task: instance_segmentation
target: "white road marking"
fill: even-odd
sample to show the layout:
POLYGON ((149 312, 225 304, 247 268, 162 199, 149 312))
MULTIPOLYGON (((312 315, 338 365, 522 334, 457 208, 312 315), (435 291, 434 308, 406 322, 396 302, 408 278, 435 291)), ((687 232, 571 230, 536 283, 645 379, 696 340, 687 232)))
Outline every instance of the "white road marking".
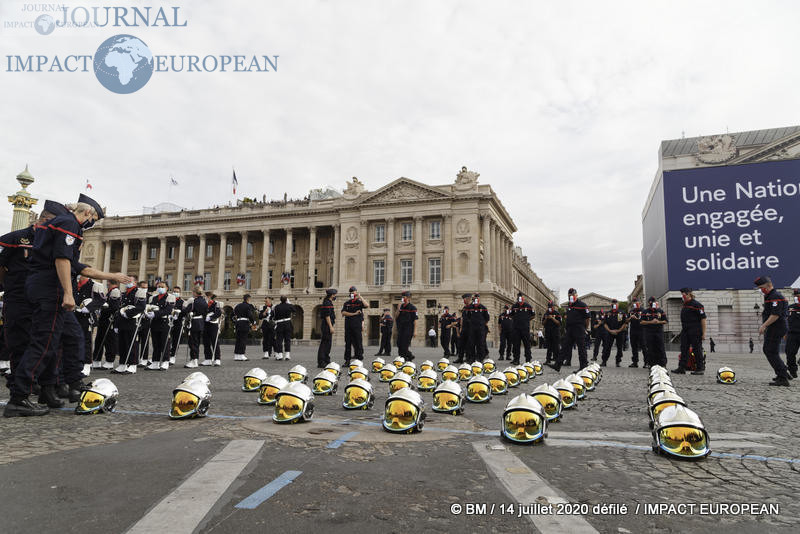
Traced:
POLYGON ((263 440, 233 440, 220 452, 201 467, 128 530, 128 534, 160 534, 167 531, 173 534, 191 534, 231 484, 265 444, 263 440))
MULTIPOLYGON (((494 475, 499 479, 503 486, 517 503, 524 506, 540 504, 554 504, 572 502, 559 490, 548 485, 546 481, 533 471, 505 447, 498 448, 499 440, 474 442, 473 447, 494 475)), ((586 520, 582 515, 531 514, 526 516, 542 534, 561 534, 567 531, 571 534, 596 534, 597 532, 586 520)))

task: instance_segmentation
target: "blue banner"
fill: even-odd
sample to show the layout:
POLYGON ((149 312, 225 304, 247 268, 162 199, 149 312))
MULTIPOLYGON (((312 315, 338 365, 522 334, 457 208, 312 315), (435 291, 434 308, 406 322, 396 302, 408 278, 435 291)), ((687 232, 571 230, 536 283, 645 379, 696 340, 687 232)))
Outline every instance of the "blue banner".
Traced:
POLYGON ((686 286, 698 289, 753 289, 753 280, 762 275, 770 275, 776 287, 798 287, 800 282, 800 159, 749 164, 666 171, 663 176, 669 290, 677 290, 686 286))

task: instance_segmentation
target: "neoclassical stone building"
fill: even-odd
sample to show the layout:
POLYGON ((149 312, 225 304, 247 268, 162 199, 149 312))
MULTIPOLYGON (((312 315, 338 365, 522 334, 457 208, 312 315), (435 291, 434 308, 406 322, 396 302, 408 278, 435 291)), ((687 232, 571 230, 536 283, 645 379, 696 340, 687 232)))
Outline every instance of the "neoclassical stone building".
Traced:
MULTIPOLYGON (((299 310, 294 322, 296 337, 308 340, 319 335, 318 309, 326 287, 336 287, 344 299, 350 286, 355 284, 370 305, 364 333, 370 343, 378 338, 378 320, 383 308, 398 309, 401 291, 410 290, 421 315, 414 343, 420 343, 444 306, 459 309, 461 293, 478 291, 493 316, 521 290, 541 313, 553 295, 537 275, 511 237, 517 228, 490 185, 478 184, 478 174, 463 167, 452 184, 431 186, 402 177, 375 191, 369 191, 354 177, 342 194, 322 194, 317 189, 303 201, 246 202, 234 207, 156 213, 137 216, 108 216, 86 233, 81 261, 113 271, 123 271, 151 281, 158 277, 189 291, 198 276, 206 289, 213 290, 226 305, 235 305, 246 291, 254 296, 253 303, 260 306, 264 296, 287 295, 299 310)), ((497 328, 492 328, 489 339, 498 340, 497 328)), ((340 327, 336 332, 340 342, 344 335, 340 327)))

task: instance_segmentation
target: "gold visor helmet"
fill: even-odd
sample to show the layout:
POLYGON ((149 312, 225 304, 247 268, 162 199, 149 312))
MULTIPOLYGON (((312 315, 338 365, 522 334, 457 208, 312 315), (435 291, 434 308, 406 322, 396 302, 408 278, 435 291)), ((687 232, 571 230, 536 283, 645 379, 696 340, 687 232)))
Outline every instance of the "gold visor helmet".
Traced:
POLYGON ((417 389, 420 391, 433 391, 438 384, 438 376, 436 372, 432 369, 428 369, 420 372, 417 378, 417 389))
POLYGON ((363 367, 363 360, 353 359, 347 364, 349 369, 347 370, 351 371, 359 367, 363 367))
POLYGON ((681 405, 675 405, 664 408, 659 414, 654 424, 653 437, 653 448, 655 452, 683 459, 700 459, 710 455, 709 437, 702 422, 696 413, 681 405))
POLYGON ((412 388, 413 386, 412 377, 407 374, 403 372, 397 372, 394 376, 389 382, 389 392, 390 394, 405 388, 412 388))
POLYGON ((501 436, 515 443, 528 444, 541 442, 546 437, 547 418, 542 406, 533 396, 523 393, 510 400, 503 411, 501 423, 501 436))
POLYGON ((471 372, 473 376, 483 375, 483 366, 482 362, 478 361, 476 361, 471 364, 471 372))
POLYGON ((403 363, 405 363, 405 359, 402 356, 398 356, 394 358, 392 362, 394 366, 398 369, 400 369, 401 368, 403 363))
POLYGON ((492 391, 492 395, 503 395, 507 393, 508 389, 508 381, 505 374, 498 371, 493 371, 488 377, 492 391))
POLYGON ((581 371, 576 374, 584 381, 586 391, 592 391, 595 389, 594 376, 590 371, 586 370, 581 371))
POLYGON ((450 360, 447 358, 442 358, 437 362, 436 366, 438 371, 444 371, 447 367, 451 365, 450 360))
POLYGON ((517 365, 516 368, 520 383, 526 383, 528 382, 530 377, 529 376, 528 372, 524 365, 517 365))
POLYGON ((539 360, 535 360, 531 362, 531 363, 534 369, 535 375, 542 375, 543 373, 543 367, 540 361, 539 360))
POLYGON ((736 378, 734 370, 728 367, 721 367, 717 372, 717 382, 724 384, 736 384, 736 378))
POLYGON ((472 376, 472 369, 471 365, 467 363, 462 363, 458 368, 458 376, 460 381, 468 381, 472 376))
POLYGON ((585 367, 587 368, 585 369, 595 374, 595 385, 598 385, 602 379, 602 367, 598 363, 594 362, 585 367))
POLYGON ((448 413, 454 415, 459 415, 463 413, 465 394, 463 389, 459 383, 455 381, 444 381, 434 390, 433 397, 433 412, 448 413))
POLYGON ((535 378, 536 374, 535 370, 532 364, 532 362, 525 362, 523 365, 528 375, 528 379, 531 380, 535 378))
POLYGON ((314 395, 323 395, 327 396, 335 394, 337 392, 338 382, 336 375, 330 371, 324 370, 315 376, 312 382, 312 391, 314 395))
POLYGON ((253 368, 245 373, 243 380, 242 391, 249 392, 253 392, 258 391, 262 383, 268 376, 264 370, 260 368, 253 368))
POLYGON ((413 378, 415 377, 417 372, 416 365, 414 362, 409 361, 404 363, 400 369, 402 372, 413 378))
POLYGON ((487 403, 491 401, 492 395, 492 388, 488 378, 482 375, 476 375, 468 381, 466 388, 466 397, 469 402, 476 403, 487 403))
POLYGON ((289 382, 286 386, 281 389, 277 394, 274 408, 273 421, 277 423, 295 423, 301 421, 309 421, 313 417, 314 407, 314 397, 310 388, 306 385, 300 382, 289 382))
POLYGON ((459 381, 459 369, 452 365, 448 365, 442 372, 442 381, 459 381))
POLYGON ((576 406, 577 398, 575 389, 570 382, 564 379, 561 379, 555 382, 551 385, 557 390, 561 398, 562 405, 563 409, 570 409, 576 406))
POLYGON ((394 377, 397 372, 397 368, 392 364, 387 364, 380 370, 379 375, 379 382, 388 382, 394 377))
POLYGON ((367 410, 373 408, 375 397, 372 385, 367 381, 358 379, 352 381, 345 386, 342 406, 346 409, 356 409, 367 410))
POLYGON ((284 377, 280 375, 271 375, 262 384, 259 390, 258 404, 265 405, 272 405, 276 402, 277 393, 290 382, 284 377))
POLYGON ((341 375, 341 368, 340 364, 333 362, 332 362, 327 365, 326 364, 325 370, 332 372, 337 378, 338 379, 341 375))
POLYGON ((293 367, 289 370, 287 374, 289 382, 299 382, 305 384, 307 380, 307 371, 305 367, 298 364, 293 367))
POLYGON ((585 384, 582 378, 580 378, 577 374, 573 374, 567 375, 564 379, 572 385, 575 390, 576 400, 583 400, 585 397, 585 384))
POLYGON ((509 388, 517 387, 520 383, 520 378, 516 368, 514 367, 508 367, 503 370, 503 374, 505 375, 507 382, 509 388))
POLYGON ((482 364, 483 368, 483 374, 489 374, 495 371, 496 369, 496 364, 494 360, 490 358, 488 358, 484 360, 482 364))
POLYGON ((649 405, 648 411, 651 419, 650 426, 651 430, 653 428, 655 422, 662 411, 670 406, 680 405, 681 406, 686 406, 685 401, 680 396, 673 392, 668 391, 664 391, 655 395, 652 401, 649 405))
POLYGON ((409 433, 421 431, 426 417, 425 410, 425 404, 419 393, 408 388, 403 388, 394 393, 386 400, 383 421, 383 428, 387 431, 397 433, 409 433))
POLYGON ((387 364, 383 358, 378 357, 373 360, 372 365, 372 372, 377 373, 387 364))
POLYGON ((430 360, 425 360, 420 364, 419 369, 421 371, 432 370, 434 369, 434 365, 432 361, 430 360))
POLYGON ((209 387, 201 378, 189 381, 185 381, 180 384, 173 390, 172 399, 172 406, 169 415, 170 419, 185 419, 197 417, 204 417, 207 413, 210 404, 211 392, 209 387))
POLYGON ((675 389, 670 382, 658 382, 651 385, 649 389, 648 398, 648 405, 652 405, 654 398, 659 394, 664 392, 677 393, 675 389))
POLYGON ((548 422, 556 421, 560 419, 563 407, 559 391, 549 384, 544 383, 534 389, 531 394, 541 405, 545 413, 548 422))
POLYGON ((107 412, 111 412, 115 409, 119 394, 116 386, 109 379, 103 378, 93 380, 82 388, 80 398, 75 410, 75 414, 89 414, 107 412))
POLYGON ((369 371, 363 367, 357 367, 350 370, 349 375, 350 380, 360 379, 369 381, 370 379, 369 371))

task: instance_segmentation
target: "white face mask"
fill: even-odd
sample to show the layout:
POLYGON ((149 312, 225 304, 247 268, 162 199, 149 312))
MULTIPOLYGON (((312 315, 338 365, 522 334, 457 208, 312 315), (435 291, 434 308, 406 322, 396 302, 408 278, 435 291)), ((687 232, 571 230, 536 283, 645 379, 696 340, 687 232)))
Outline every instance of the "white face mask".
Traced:
POLYGON ((174 291, 173 294, 176 297, 180 297, 181 294, 180 291, 174 291))
POLYGON ((166 288, 160 287, 158 287, 157 290, 157 292, 159 295, 164 294, 167 292, 166 288))
POLYGON ((794 299, 795 303, 800 303, 800 296, 795 296, 794 299))
POLYGON ((575 302, 575 297, 574 295, 570 295, 569 297, 569 301, 571 304, 575 302))
POLYGON ((355 293, 350 293, 350 297, 351 299, 355 299, 355 295, 356 297, 355 293))
POLYGON ((124 286, 127 288, 133 288, 136 284, 132 282, 130 283, 128 283, 124 286))
POLYGON ((652 302, 651 304, 651 308, 653 309, 657 309, 658 307, 658 303, 656 302, 652 302))
POLYGON ((617 307, 617 305, 615 304, 612 305, 612 310, 615 311, 616 311, 617 307))

